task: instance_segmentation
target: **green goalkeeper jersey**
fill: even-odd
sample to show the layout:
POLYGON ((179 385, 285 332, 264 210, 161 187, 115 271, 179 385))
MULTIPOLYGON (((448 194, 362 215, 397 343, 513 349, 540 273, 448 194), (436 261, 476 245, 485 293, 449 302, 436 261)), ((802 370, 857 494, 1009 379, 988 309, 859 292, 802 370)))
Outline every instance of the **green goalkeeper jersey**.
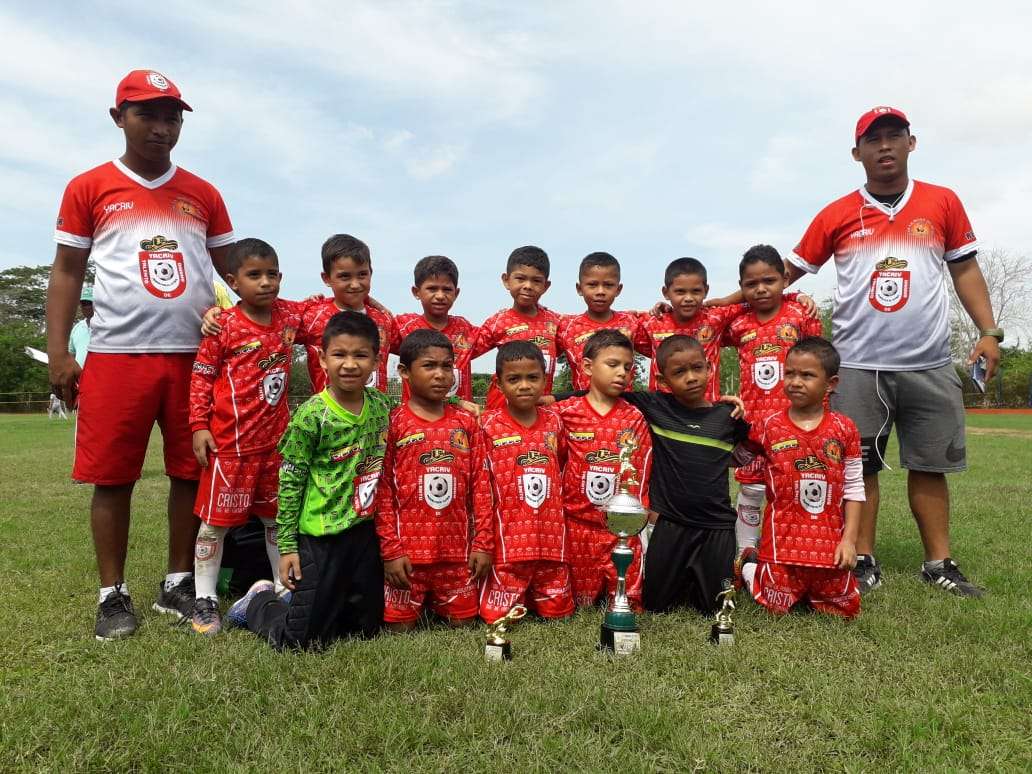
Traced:
POLYGON ((298 534, 317 536, 337 534, 374 515, 375 493, 382 469, 391 400, 381 392, 366 387, 362 411, 357 416, 341 407, 326 390, 310 398, 295 412, 279 445, 283 460, 280 470, 277 527, 279 552, 283 554, 298 552, 298 534))

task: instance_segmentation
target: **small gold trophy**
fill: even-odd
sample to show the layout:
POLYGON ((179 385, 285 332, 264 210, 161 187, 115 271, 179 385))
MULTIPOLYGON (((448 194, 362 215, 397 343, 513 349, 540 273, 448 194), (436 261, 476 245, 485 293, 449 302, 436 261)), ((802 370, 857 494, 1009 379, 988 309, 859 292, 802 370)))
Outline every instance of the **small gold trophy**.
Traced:
POLYGON ((640 650, 640 633, 626 591, 626 573, 633 560, 634 553, 627 539, 640 533, 647 523, 648 515, 640 499, 631 492, 631 487, 638 487, 637 474, 631 460, 638 443, 632 438, 621 443, 618 491, 606 504, 605 509, 608 530, 618 538, 611 555, 617 574, 617 579, 614 602, 605 614, 601 628, 600 648, 618 655, 628 655, 640 650))
POLYGON ((488 627, 485 648, 485 659, 491 663, 512 660, 511 642, 503 636, 509 629, 513 625, 525 616, 528 612, 526 607, 522 605, 516 605, 507 613, 488 627))
POLYGON ((709 639, 711 643, 721 646, 729 646, 735 644, 735 637, 732 616, 735 606, 734 602, 735 590, 733 586, 729 585, 717 595, 717 600, 721 601, 721 608, 716 615, 716 621, 712 626, 709 639))

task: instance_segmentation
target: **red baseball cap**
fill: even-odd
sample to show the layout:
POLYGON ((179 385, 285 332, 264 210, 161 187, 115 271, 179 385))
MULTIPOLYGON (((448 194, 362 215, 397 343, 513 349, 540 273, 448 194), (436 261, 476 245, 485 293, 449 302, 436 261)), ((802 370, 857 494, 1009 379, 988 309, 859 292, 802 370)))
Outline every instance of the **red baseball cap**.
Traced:
POLYGON ((909 128, 910 122, 904 113, 900 110, 896 108, 884 106, 877 106, 861 115, 857 122, 855 132, 855 141, 858 141, 868 130, 874 122, 882 118, 889 117, 894 117, 900 120, 909 128))
POLYGON ((179 89, 166 77, 157 71, 149 70, 133 70, 119 82, 116 90, 115 105, 120 105, 124 102, 138 102, 156 99, 167 98, 177 101, 184 110, 192 112, 192 108, 182 99, 179 89))

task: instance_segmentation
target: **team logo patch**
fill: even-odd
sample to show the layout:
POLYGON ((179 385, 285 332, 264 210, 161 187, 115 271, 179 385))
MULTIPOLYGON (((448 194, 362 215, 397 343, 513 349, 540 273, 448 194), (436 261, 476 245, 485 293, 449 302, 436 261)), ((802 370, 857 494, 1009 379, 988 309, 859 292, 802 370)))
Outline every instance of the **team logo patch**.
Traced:
POLYGON ((534 466, 542 466, 548 464, 549 457, 543 453, 537 450, 531 450, 516 457, 516 463, 523 467, 534 466))
POLYGON ((371 457, 359 464, 356 468, 355 490, 353 500, 353 508, 358 516, 367 516, 371 513, 375 500, 375 495, 381 474, 383 461, 382 457, 371 457))
POLYGON ((754 329, 747 332, 741 336, 739 340, 740 344, 744 344, 753 340, 757 338, 759 332, 754 329))
POLYGON ((799 340, 799 330, 797 326, 791 323, 784 323, 778 326, 776 334, 780 340, 793 344, 799 340))
POLYGON ((605 505, 615 493, 616 485, 616 473, 606 472, 586 471, 584 478, 584 491, 587 498, 593 505, 600 506, 605 505))
POLYGON ((421 431, 419 432, 413 433, 398 440, 394 446, 399 449, 418 442, 425 440, 425 433, 421 431))
POLYGON ((776 343, 768 342, 769 343, 764 343, 758 346, 753 349, 753 355, 756 357, 763 357, 779 353, 782 349, 782 347, 776 343))
POLYGON ((801 472, 807 472, 817 470, 825 470, 828 468, 820 459, 813 455, 808 455, 808 456, 798 459, 794 463, 795 468, 801 472))
POLYGON ((199 561, 206 561, 212 558, 215 554, 217 549, 218 543, 217 539, 211 538, 204 538, 200 537, 196 539, 195 548, 195 559, 199 561))
POLYGON ((872 306, 879 311, 890 313, 901 309, 908 301, 910 294, 910 271, 903 270, 908 266, 907 260, 889 257, 876 264, 875 271, 872 273, 868 298, 872 306))
POLYGON ((594 440, 596 434, 592 431, 568 431, 567 435, 570 441, 575 442, 586 442, 594 440))
POLYGON ((755 361, 753 365, 753 380, 756 386, 765 391, 769 391, 776 387, 782 380, 782 363, 776 358, 766 358, 755 361))
POLYGON ((470 448, 468 437, 464 429, 453 429, 449 435, 449 442, 452 447, 461 451, 468 452, 470 448))
POLYGON ((828 458, 837 463, 841 463, 844 455, 844 451, 842 443, 837 439, 827 439, 823 445, 823 451, 828 458))
POLYGON ((703 325, 696 331, 696 338, 700 343, 705 344, 711 343, 715 336, 715 331, 711 325, 703 325))
POLYGON ((553 341, 549 337, 542 335, 536 335, 528 340, 543 350, 547 350, 553 341))
POLYGON ((259 395, 269 406, 274 407, 279 403, 284 393, 287 380, 287 372, 283 369, 274 369, 265 374, 259 386, 259 395))
POLYGON ((436 510, 443 510, 452 502, 454 491, 454 479, 452 473, 429 473, 422 476, 422 491, 424 501, 432 508, 436 510))
POLYGON ((171 206, 174 212, 186 217, 188 217, 204 222, 206 221, 199 206, 194 202, 182 197, 178 197, 172 200, 171 206))
POLYGON ((147 76, 146 79, 149 85, 161 91, 166 91, 169 87, 169 82, 163 75, 155 71, 150 71, 147 76))
POLYGON ((182 295, 186 288, 187 282, 183 254, 178 251, 178 242, 159 235, 140 242, 141 252, 138 254, 142 281, 147 291, 158 298, 169 299, 182 295))
POLYGON ((601 449, 587 453, 584 460, 590 464, 610 464, 619 462, 619 454, 609 449, 601 449))
POLYGON ((522 435, 514 435, 493 439, 492 444, 494 448, 522 444, 522 435))
POLYGON ((543 436, 545 444, 550 451, 557 454, 558 448, 558 437, 556 433, 552 431, 546 431, 543 436))
POLYGON ((799 502, 806 511, 816 516, 823 513, 827 502, 828 494, 828 486, 827 481, 819 479, 807 479, 799 481, 799 502))
POLYGON ((522 498, 525 502, 533 508, 537 509, 541 507, 548 495, 550 484, 549 478, 544 473, 530 472, 522 474, 519 480, 522 498))
POLYGON ((514 326, 511 326, 505 329, 506 335, 510 337, 518 333, 524 332, 529 330, 529 325, 525 323, 521 323, 514 326))
POLYGON ((457 351, 462 350, 464 351, 472 348, 471 344, 465 335, 460 333, 452 339, 452 343, 453 349, 457 351))
POLYGON ((907 234, 912 237, 920 239, 926 239, 931 238, 934 234, 934 226, 927 218, 918 218, 910 222, 907 227, 907 234))
POLYGON ((283 329, 282 336, 282 341, 285 346, 293 346, 296 335, 296 328, 292 326, 288 326, 283 329))
POLYGON ((558 326, 556 323, 550 322, 546 324, 546 330, 553 335, 557 332, 558 326))
POLYGON ((270 354, 268 357, 260 359, 257 364, 260 369, 267 370, 280 363, 286 363, 287 359, 285 353, 278 351, 270 354))
POLYGON ((798 448, 799 444, 798 440, 794 438, 789 438, 771 445, 771 452, 776 453, 787 451, 798 448))
POLYGON ((419 458, 419 463, 428 466, 442 464, 454 461, 454 455, 440 448, 435 448, 430 451, 422 454, 419 458))

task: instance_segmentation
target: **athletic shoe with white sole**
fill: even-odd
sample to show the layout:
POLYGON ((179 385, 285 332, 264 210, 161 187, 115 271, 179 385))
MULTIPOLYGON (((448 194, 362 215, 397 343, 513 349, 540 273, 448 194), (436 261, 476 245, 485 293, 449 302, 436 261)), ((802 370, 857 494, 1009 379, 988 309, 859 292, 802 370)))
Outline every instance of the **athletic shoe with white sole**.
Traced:
POLYGON ((868 555, 858 554, 856 560, 856 564, 852 571, 857 582, 861 595, 865 594, 878 588, 882 585, 881 573, 881 569, 873 555, 868 555))
POLYGON ((138 622, 129 596, 116 587, 115 591, 99 603, 96 615, 95 634, 96 640, 105 641, 120 639, 131 636, 138 629, 138 622))
POLYGON ((205 597, 195 599, 192 615, 191 625, 194 632, 198 634, 211 637, 219 633, 221 629, 221 620, 217 600, 205 597))
POLYGON ((227 626, 246 628, 247 624, 247 620, 246 616, 248 607, 256 595, 265 591, 275 591, 275 585, 272 581, 266 580, 259 580, 253 584, 243 596, 230 606, 226 614, 226 620, 227 626))
POLYGON ((921 574, 924 581, 956 595, 968 597, 979 598, 985 594, 985 590, 969 581, 963 574, 956 563, 951 558, 945 558, 941 568, 929 569, 927 565, 923 565, 921 574))
POLYGON ((191 574, 167 591, 163 581, 159 583, 159 593, 157 599, 152 607, 157 612, 173 616, 178 622, 192 619, 195 597, 195 588, 194 579, 191 574))

